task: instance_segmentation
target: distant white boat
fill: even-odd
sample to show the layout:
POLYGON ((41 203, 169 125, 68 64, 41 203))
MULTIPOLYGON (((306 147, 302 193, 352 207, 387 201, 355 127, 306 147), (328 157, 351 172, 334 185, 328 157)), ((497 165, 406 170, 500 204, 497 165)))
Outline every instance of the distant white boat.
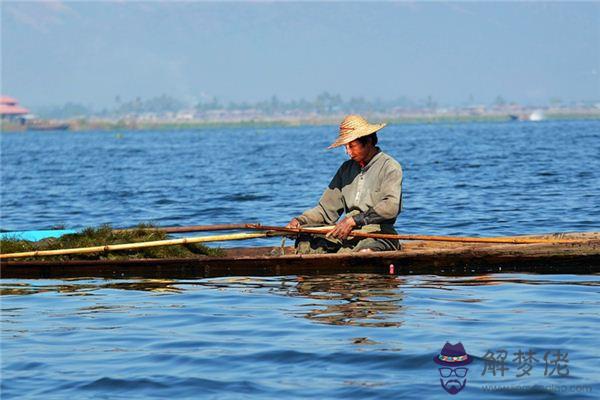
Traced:
POLYGON ((529 115, 529 121, 541 121, 545 119, 545 117, 543 111, 539 110, 536 110, 529 115))

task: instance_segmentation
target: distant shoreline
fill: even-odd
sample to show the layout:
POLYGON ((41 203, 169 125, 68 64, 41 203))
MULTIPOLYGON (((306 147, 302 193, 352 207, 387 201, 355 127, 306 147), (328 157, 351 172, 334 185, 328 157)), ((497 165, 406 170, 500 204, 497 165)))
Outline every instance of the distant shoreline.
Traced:
MULTIPOLYGON (((111 119, 83 118, 45 121, 52 124, 68 124, 69 131, 76 132, 99 131, 113 132, 122 130, 137 131, 163 131, 193 130, 217 128, 240 128, 245 127, 260 128, 337 125, 344 115, 334 115, 336 116, 300 117, 266 117, 258 119, 244 120, 168 120, 148 121, 141 118, 131 117, 117 120, 111 119)), ((458 123, 479 122, 517 122, 528 121, 521 116, 513 116, 503 113, 485 113, 476 115, 435 113, 415 115, 388 115, 375 113, 367 114, 368 118, 379 121, 384 121, 390 124, 458 123)), ((543 120, 549 121, 558 120, 600 120, 600 109, 596 111, 580 112, 558 111, 544 113, 543 120)), ((22 132, 35 129, 26 125, 2 121, 0 128, 1 133, 22 132)))

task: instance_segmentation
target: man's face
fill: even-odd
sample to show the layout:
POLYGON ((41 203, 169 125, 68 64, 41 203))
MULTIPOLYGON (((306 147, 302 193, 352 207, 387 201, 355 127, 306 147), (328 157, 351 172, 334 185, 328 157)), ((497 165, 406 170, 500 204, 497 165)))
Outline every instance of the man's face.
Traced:
POLYGON ((350 157, 353 161, 360 163, 365 161, 369 154, 373 146, 372 146, 369 141, 367 145, 363 145, 360 141, 355 140, 345 145, 346 152, 350 157))

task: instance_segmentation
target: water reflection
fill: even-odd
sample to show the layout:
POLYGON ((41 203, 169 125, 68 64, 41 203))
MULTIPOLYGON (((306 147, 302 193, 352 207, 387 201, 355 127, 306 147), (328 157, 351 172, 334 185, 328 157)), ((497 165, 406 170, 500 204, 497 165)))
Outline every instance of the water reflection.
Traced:
POLYGON ((400 287, 405 283, 403 279, 395 276, 364 274, 342 274, 327 276, 297 276, 297 284, 291 294, 317 300, 318 302, 305 304, 305 307, 311 308, 304 316, 309 319, 321 323, 336 325, 376 326, 385 327, 402 325, 402 305, 403 293, 400 287))
POLYGON ((600 286, 600 281, 593 279, 588 280, 584 278, 600 277, 600 274, 584 275, 544 275, 544 278, 537 278, 541 275, 529 274, 490 274, 488 275, 460 277, 430 276, 423 277, 415 276, 410 285, 411 287, 432 288, 436 288, 446 290, 453 290, 453 287, 461 286, 490 286, 508 284, 541 285, 564 285, 587 286, 600 286))
POLYGON ((431 275, 427 276, 394 276, 370 274, 336 274, 338 275, 266 277, 229 277, 194 280, 148 279, 126 280, 112 280, 66 279, 58 281, 38 280, 0 280, 0 295, 27 295, 51 292, 79 295, 88 295, 97 290, 110 289, 145 291, 157 293, 174 294, 185 292, 190 286, 223 289, 266 290, 275 294, 293 296, 300 296, 318 300, 332 300, 351 302, 386 302, 402 300, 402 296, 398 291, 401 287, 422 288, 445 290, 452 290, 456 287, 473 286, 489 286, 506 284, 600 286, 600 281, 596 279, 600 274, 587 275, 588 280, 578 275, 546 275, 542 278, 532 274, 493 274, 477 276, 456 277, 431 275))
MULTIPOLYGON (((144 291, 162 294, 177 294, 198 286, 206 288, 222 290, 241 290, 245 292, 258 291, 266 291, 275 295, 307 298, 311 301, 301 306, 301 316, 319 323, 337 325, 378 326, 385 327, 402 325, 402 303, 403 294, 401 288, 405 281, 401 278, 393 276, 366 274, 341 274, 325 276, 295 276, 280 278, 233 277, 194 281, 176 280, 131 280, 121 281, 117 280, 107 281, 60 281, 54 284, 25 283, 21 282, 3 283, 0 287, 0 294, 5 295, 29 295, 47 292, 54 292, 66 295, 89 295, 97 291, 109 289, 144 291)), ((88 311, 99 312, 106 311, 102 307, 88 311)))
MULTIPOLYGON (((435 292, 459 290, 466 286, 486 286, 510 284, 600 286, 600 282, 595 275, 585 277, 562 275, 540 277, 535 275, 519 274, 507 275, 495 274, 471 277, 411 276, 403 277, 371 274, 340 274, 336 275, 271 277, 234 277, 188 280, 143 279, 137 280, 88 280, 34 281, 10 280, 0 281, 0 296, 21 296, 51 292, 69 296, 92 296, 103 290, 142 291, 160 295, 178 295, 192 290, 207 289, 261 293, 300 298, 309 300, 293 311, 295 315, 321 324, 384 327, 401 326, 406 318, 403 303, 407 289, 419 288, 436 290, 428 295, 431 300, 436 298, 435 292)), ((450 298, 444 297, 444 301, 459 302, 480 302, 479 297, 455 297, 450 298)), ((82 311, 97 313, 109 311, 101 306, 88 308, 82 311)), ((369 344, 361 342, 361 338, 357 338, 358 344, 369 344)))
POLYGON ((82 296, 91 295, 96 291, 104 289, 116 289, 142 291, 146 291, 158 293, 180 293, 185 290, 178 286, 180 282, 173 280, 151 279, 147 279, 131 281, 121 281, 117 280, 104 283, 101 281, 83 281, 74 279, 62 281, 58 284, 41 285, 36 283, 13 282, 0 284, 0 296, 15 295, 30 295, 49 292, 61 293, 67 295, 78 295, 82 296))

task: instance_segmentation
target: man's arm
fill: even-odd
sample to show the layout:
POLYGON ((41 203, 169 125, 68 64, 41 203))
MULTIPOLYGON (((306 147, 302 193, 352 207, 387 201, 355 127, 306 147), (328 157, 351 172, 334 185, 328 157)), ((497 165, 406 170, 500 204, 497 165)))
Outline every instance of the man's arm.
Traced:
MULTIPOLYGON (((295 218, 299 225, 314 224, 331 224, 335 222, 343 212, 344 208, 341 189, 342 188, 341 167, 340 167, 331 181, 328 187, 324 192, 317 206, 304 212, 301 216, 295 218)), ((293 224, 294 219, 291 220, 290 224, 293 224)))

